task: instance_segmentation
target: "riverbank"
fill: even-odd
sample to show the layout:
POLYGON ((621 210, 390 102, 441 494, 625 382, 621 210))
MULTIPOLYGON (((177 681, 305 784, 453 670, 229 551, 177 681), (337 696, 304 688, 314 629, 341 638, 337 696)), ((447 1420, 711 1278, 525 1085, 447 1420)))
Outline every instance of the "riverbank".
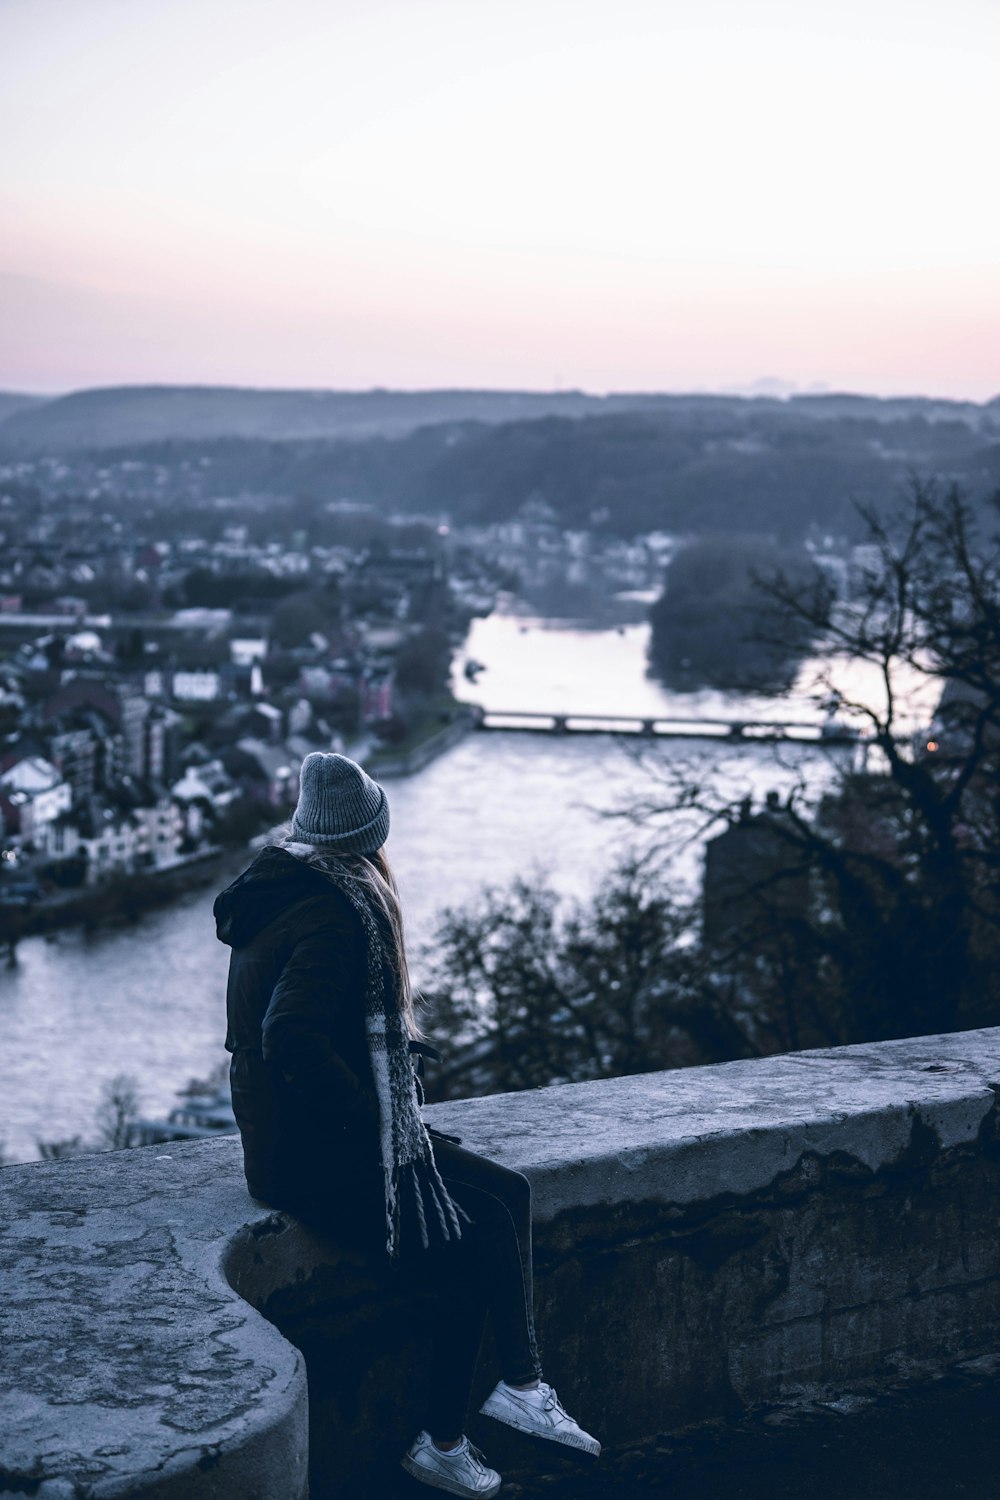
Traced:
MULTIPOLYGON (((237 855, 254 846, 253 840, 243 845, 215 845, 181 859, 166 869, 133 874, 115 873, 97 885, 52 891, 26 904, 0 903, 0 947, 7 948, 8 962, 15 962, 17 946, 22 940, 79 925, 88 930, 133 922, 146 912, 168 904, 179 897, 214 881, 227 855, 237 855)), ((479 711, 448 698, 434 716, 423 719, 413 733, 398 744, 374 750, 351 748, 351 753, 361 759, 373 776, 387 780, 414 775, 464 739, 476 727, 479 711)))
POLYGON ((185 893, 196 890, 215 880, 226 857, 232 851, 217 845, 184 858, 167 868, 156 872, 115 875, 97 886, 56 891, 25 907, 5 906, 0 909, 0 939, 8 948, 9 957, 13 959, 18 942, 25 938, 49 934, 64 928, 80 925, 89 931, 99 926, 133 922, 145 912, 169 903, 185 893))
POLYGON ((397 744, 379 748, 369 756, 366 765, 370 774, 377 778, 390 779, 413 775, 459 743, 475 728, 481 715, 477 709, 452 701, 436 718, 425 720, 413 734, 397 744))

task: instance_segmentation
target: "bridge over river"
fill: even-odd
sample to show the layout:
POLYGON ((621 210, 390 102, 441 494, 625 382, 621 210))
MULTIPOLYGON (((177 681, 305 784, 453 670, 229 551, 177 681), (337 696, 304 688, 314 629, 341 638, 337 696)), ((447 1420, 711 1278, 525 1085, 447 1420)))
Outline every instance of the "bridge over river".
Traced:
POLYGON ((610 734, 662 739, 673 738, 710 738, 733 742, 789 742, 831 745, 856 743, 860 736, 855 727, 830 719, 822 722, 743 719, 688 718, 664 715, 651 717, 601 714, 496 710, 482 708, 477 715, 477 727, 483 730, 521 731, 556 734, 610 734))

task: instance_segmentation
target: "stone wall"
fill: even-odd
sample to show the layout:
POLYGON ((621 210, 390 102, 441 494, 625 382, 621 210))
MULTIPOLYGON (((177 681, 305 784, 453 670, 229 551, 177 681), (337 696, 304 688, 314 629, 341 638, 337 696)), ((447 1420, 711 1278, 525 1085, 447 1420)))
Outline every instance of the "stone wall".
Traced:
MULTIPOLYGON (((435 1106, 432 1123, 530 1176, 534 1188, 538 1317, 547 1373, 582 1420, 610 1442, 625 1442, 768 1402, 826 1399, 935 1372, 995 1350, 1000 1339, 999 1169, 996 1092, 1000 1084, 1000 1029, 788 1056, 435 1106)), ((309 1369, 313 1498, 379 1492, 418 1416, 429 1310, 400 1300, 383 1273, 253 1204, 241 1185, 238 1142, 225 1140, 4 1170, 0 1177, 3 1206, 4 1358, 0 1404, 0 1492, 54 1496, 228 1497, 297 1500, 306 1489, 306 1365, 309 1369)), ((518 1440, 492 1429, 488 1453, 502 1469, 518 1440)), ((478 1381, 484 1390, 496 1376, 487 1347, 478 1381)))

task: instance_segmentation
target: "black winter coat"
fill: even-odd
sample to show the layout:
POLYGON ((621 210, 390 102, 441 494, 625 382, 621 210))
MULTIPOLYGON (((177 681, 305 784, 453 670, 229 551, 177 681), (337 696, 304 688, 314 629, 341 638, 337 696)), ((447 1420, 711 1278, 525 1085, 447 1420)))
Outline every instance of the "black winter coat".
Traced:
POLYGON ((218 937, 232 948, 227 995, 228 1028, 233 1106, 243 1143, 245 1171, 250 1194, 274 1205, 294 1209, 334 1196, 351 1184, 382 1197, 378 1106, 373 1084, 363 1015, 366 978, 366 940, 361 921, 349 902, 321 872, 273 845, 262 850, 243 874, 217 897, 214 908, 218 937))

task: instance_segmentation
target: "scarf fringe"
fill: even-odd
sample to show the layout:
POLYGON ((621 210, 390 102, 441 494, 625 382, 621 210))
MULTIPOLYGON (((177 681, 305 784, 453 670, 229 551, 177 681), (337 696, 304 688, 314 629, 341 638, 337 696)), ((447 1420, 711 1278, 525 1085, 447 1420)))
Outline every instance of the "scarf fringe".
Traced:
MULTIPOLYGON (((408 1163, 403 1170, 407 1176, 412 1194, 415 1215, 423 1249, 430 1249, 432 1240, 431 1225, 437 1233, 432 1237, 444 1244, 452 1243, 463 1238, 459 1215, 471 1224, 469 1217, 450 1197, 434 1162, 431 1158, 419 1163, 408 1163)), ((399 1218, 399 1214, 389 1225, 389 1238, 387 1246, 390 1255, 394 1254, 399 1218)))
MULTIPOLYGON (((445 1238, 460 1240, 462 1236, 462 1230, 457 1211, 458 1207, 451 1197, 440 1175, 435 1159, 432 1154, 428 1164, 431 1190, 441 1219, 442 1229, 445 1238)), ((466 1214, 466 1222, 471 1222, 466 1214)))
POLYGON ((424 1204, 419 1182, 416 1174, 414 1171, 411 1175, 417 1217, 421 1238, 422 1245, 425 1250, 429 1248, 429 1238, 424 1204))

